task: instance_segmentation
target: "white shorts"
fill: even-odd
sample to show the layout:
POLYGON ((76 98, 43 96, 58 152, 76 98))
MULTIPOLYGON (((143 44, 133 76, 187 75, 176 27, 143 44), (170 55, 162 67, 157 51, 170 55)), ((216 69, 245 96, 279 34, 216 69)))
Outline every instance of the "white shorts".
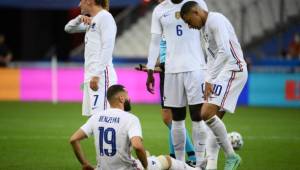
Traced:
POLYGON ((221 107, 221 110, 223 110, 227 111, 231 113, 234 113, 237 103, 239 96, 247 81, 248 75, 247 68, 245 67, 242 72, 229 71, 225 71, 221 72, 213 83, 214 84, 213 88, 214 94, 209 98, 207 103, 215 104, 216 105, 221 107))
POLYGON ((115 70, 112 68, 107 68, 100 76, 100 80, 98 84, 98 88, 99 87, 97 91, 93 91, 90 87, 89 82, 85 82, 84 84, 83 93, 82 114, 84 116, 90 116, 94 114, 94 113, 98 113, 108 108, 109 107, 109 103, 108 103, 106 98, 106 94, 108 87, 117 83, 117 76, 115 70))
POLYGON ((204 82, 205 70, 196 70, 196 71, 177 73, 167 73, 165 74, 164 89, 164 105, 168 107, 185 107, 187 104, 190 105, 200 104, 204 102, 203 97, 203 92, 201 86, 204 82))
MULTIPOLYGON (((195 168, 188 166, 185 162, 177 160, 173 158, 171 158, 171 165, 170 170, 197 170, 197 168, 195 168)), ((147 157, 148 165, 147 170, 162 170, 163 168, 160 161, 154 156, 149 156, 151 157, 147 157)), ((142 165, 139 160, 135 160, 137 166, 137 170, 144 170, 143 166, 142 165)))
MULTIPOLYGON (((158 157, 152 156, 148 157, 147 158, 148 165, 147 170, 161 170, 162 168, 161 164, 160 163, 157 158, 158 157)), ((135 162, 137 166, 136 169, 139 170, 144 170, 144 168, 141 163, 137 158, 135 161, 135 162)))

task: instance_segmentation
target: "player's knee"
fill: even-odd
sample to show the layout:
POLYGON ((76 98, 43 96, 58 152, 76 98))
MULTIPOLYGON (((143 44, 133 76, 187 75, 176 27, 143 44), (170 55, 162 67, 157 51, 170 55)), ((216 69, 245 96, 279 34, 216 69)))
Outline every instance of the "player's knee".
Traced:
POLYGON ((162 111, 162 119, 165 124, 168 125, 172 122, 172 113, 171 109, 163 108, 162 111))
POLYGON ((182 107, 180 108, 171 108, 172 112, 172 120, 176 121, 180 121, 185 120, 186 114, 186 107, 182 107))
POLYGON ((160 163, 161 167, 161 169, 165 169, 164 170, 170 169, 171 165, 171 160, 170 156, 165 155, 167 156, 161 155, 157 157, 157 158, 160 163))
POLYGON ((219 107, 213 104, 206 103, 204 104, 203 105, 201 111, 201 118, 205 121, 209 119, 215 115, 216 115, 219 109, 219 107))
POLYGON ((198 104, 196 105, 189 105, 190 115, 192 121, 200 121, 202 120, 201 115, 201 110, 202 104, 198 104))

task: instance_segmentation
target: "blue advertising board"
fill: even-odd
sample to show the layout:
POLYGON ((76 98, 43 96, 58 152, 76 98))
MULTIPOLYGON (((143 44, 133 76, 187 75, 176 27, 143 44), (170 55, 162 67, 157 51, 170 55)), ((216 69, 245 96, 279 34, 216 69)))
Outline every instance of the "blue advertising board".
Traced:
POLYGON ((277 106, 300 107, 300 74, 292 74, 278 73, 274 74, 258 73, 251 73, 248 80, 249 84, 249 103, 247 103, 251 106, 277 106))

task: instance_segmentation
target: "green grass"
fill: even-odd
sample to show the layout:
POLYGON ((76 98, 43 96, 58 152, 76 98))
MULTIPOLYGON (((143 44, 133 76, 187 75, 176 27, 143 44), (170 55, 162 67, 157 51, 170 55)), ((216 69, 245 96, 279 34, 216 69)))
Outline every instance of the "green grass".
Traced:
MULTIPOLYGON (((83 124, 86 119, 80 115, 81 108, 81 104, 77 103, 59 104, 55 105, 48 103, 31 103, 9 102, 0 102, 0 169, 7 170, 34 170, 38 169, 49 170, 80 169, 80 166, 72 152, 68 140, 69 136, 83 124)), ((237 109, 237 113, 233 116, 229 115, 225 116, 225 122, 229 131, 237 131, 241 133, 244 138, 244 147, 238 153, 243 157, 243 163, 239 170, 293 170, 300 169, 299 159, 300 157, 300 109, 242 107, 237 109)), ((168 148, 167 143, 168 138, 167 129, 162 122, 159 112, 161 108, 157 105, 134 105, 133 110, 140 119, 142 124, 145 147, 153 154, 168 154, 168 148)), ((83 142, 83 147, 88 158, 95 164, 95 153, 92 139, 83 142)), ((222 169, 224 159, 221 151, 219 162, 220 168, 222 169)), ((190 120, 187 120, 187 127, 190 127, 190 120)))

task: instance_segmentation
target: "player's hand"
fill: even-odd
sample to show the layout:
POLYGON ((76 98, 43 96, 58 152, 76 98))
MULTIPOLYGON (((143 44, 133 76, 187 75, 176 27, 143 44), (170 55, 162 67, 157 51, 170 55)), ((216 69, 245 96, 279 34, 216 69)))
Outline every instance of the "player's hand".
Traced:
MULTIPOLYGON (((139 65, 135 67, 135 70, 139 71, 148 72, 148 67, 147 69, 146 65, 142 64, 139 64, 139 65)), ((161 68, 158 66, 157 65, 154 69, 154 73, 157 73, 162 72, 161 68)))
POLYGON ((154 83, 155 83, 153 74, 153 70, 148 70, 148 75, 146 85, 147 87, 147 91, 153 94, 154 94, 154 83))
POLYGON ((148 70, 145 64, 140 64, 134 68, 136 69, 134 70, 141 71, 147 72, 148 70))
POLYGON ((205 85, 204 98, 205 101, 208 101, 209 96, 210 97, 213 92, 213 85, 211 83, 205 82, 205 85))
POLYGON ((82 166, 82 170, 94 170, 95 169, 92 165, 88 164, 83 164, 82 166))
POLYGON ((99 87, 98 88, 98 83, 100 78, 95 76, 93 77, 92 78, 90 82, 90 87, 93 91, 97 91, 99 87))
POLYGON ((90 25, 92 20, 91 17, 85 16, 86 15, 81 15, 80 20, 80 21, 86 25, 90 25))

